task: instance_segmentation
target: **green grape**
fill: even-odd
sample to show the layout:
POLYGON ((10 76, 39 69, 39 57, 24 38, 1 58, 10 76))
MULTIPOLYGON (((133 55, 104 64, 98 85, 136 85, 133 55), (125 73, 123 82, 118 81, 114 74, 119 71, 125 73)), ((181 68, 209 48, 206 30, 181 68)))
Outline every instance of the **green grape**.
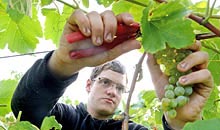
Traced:
POLYGON ((184 95, 185 91, 185 89, 181 86, 177 86, 176 88, 175 86, 174 92, 176 96, 180 96, 184 95))
POLYGON ((185 89, 185 91, 184 95, 186 96, 190 96, 192 94, 193 90, 192 86, 187 86, 183 88, 185 89))
POLYGON ((171 100, 167 98, 163 98, 161 102, 163 102, 161 104, 162 110, 166 111, 170 109, 170 104, 171 100))
POLYGON ((175 76, 177 71, 177 68, 174 68, 170 69, 170 75, 175 76))
POLYGON ((156 60, 157 64, 162 64, 162 59, 160 58, 156 60))
POLYGON ((178 63, 182 61, 187 56, 193 52, 191 50, 181 49, 176 49, 166 46, 166 49, 161 50, 154 54, 154 55, 156 58, 157 62, 160 66, 161 71, 168 77, 168 80, 169 84, 164 87, 165 93, 165 95, 163 99, 162 100, 162 109, 169 114, 170 112, 170 117, 174 118, 176 115, 177 114, 175 109, 178 107, 182 107, 183 106, 189 101, 189 97, 187 97, 193 93, 193 91, 192 87, 188 86, 182 86, 178 81, 179 78, 184 75, 191 73, 191 70, 187 72, 182 72, 178 71, 177 67, 178 63))
POLYGON ((165 86, 165 90, 174 90, 174 86, 171 84, 169 84, 165 86))
POLYGON ((167 98, 163 98, 162 101, 162 106, 168 107, 170 104, 171 100, 167 98))
POLYGON ((181 85, 177 80, 176 85, 177 86, 181 86, 181 85))
POLYGON ((169 83, 172 84, 176 84, 176 83, 178 80, 179 79, 175 77, 177 76, 170 76, 169 79, 169 83))
POLYGON ((171 99, 170 106, 172 108, 176 108, 178 104, 176 99, 171 99))
POLYGON ((182 75, 182 73, 178 71, 175 73, 176 78, 177 77, 181 77, 182 75))
POLYGON ((171 75, 169 69, 165 68, 164 71, 163 71, 166 76, 170 76, 171 75))
POLYGON ((165 97, 171 99, 172 99, 176 96, 175 95, 173 90, 167 90, 165 93, 165 97))
POLYGON ((178 63, 179 62, 183 60, 186 56, 186 54, 182 53, 178 53, 178 54, 175 59, 178 63))
POLYGON ((184 106, 188 101, 188 97, 184 96, 179 96, 176 98, 178 105, 176 106, 180 107, 184 106))
POLYGON ((176 110, 174 109, 170 109, 172 110, 168 110, 167 113, 168 117, 171 118, 175 118, 177 114, 176 110))

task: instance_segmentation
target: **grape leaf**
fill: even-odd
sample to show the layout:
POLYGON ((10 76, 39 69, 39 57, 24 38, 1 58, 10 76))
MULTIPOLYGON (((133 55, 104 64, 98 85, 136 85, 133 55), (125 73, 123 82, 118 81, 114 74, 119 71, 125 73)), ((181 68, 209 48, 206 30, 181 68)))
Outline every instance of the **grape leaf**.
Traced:
POLYGON ((155 92, 154 90, 148 90, 150 91, 145 91, 142 97, 144 100, 144 102, 146 106, 149 106, 150 102, 151 104, 152 102, 156 97, 155 92))
POLYGON ((143 12, 142 21, 141 19, 142 29, 142 44, 146 52, 154 53, 165 48, 167 43, 170 47, 171 47, 179 49, 188 46, 192 44, 195 38, 195 36, 193 32, 193 28, 191 26, 191 21, 183 17, 185 17, 185 16, 188 12, 186 8, 181 4, 177 1, 173 1, 166 4, 165 3, 161 4, 156 8, 151 9, 152 6, 146 7, 143 12))
POLYGON ((24 14, 31 17, 32 15, 32 1, 28 0, 9 0, 9 8, 11 8, 18 11, 19 13, 24 14))
POLYGON ((209 64, 208 68, 211 72, 214 79, 215 84, 220 85, 220 71, 215 71, 218 70, 219 70, 220 60, 220 54, 217 54, 213 55, 213 56, 209 58, 209 64))
POLYGON ((51 5, 50 4, 54 1, 52 0, 41 0, 41 6, 51 5))
POLYGON ((82 0, 83 5, 87 8, 89 7, 89 0, 82 0))
POLYGON ((54 44, 58 45, 60 39, 61 33, 62 35, 63 28, 67 18, 69 17, 72 12, 72 8, 68 7, 69 6, 64 6, 63 13, 61 16, 58 11, 55 9, 50 9, 46 8, 42 9, 42 13, 45 17, 46 15, 45 27, 44 34, 46 39, 50 39, 52 40, 54 44))
POLYGON ((209 56, 209 61, 208 68, 212 74, 212 75, 214 79, 214 81, 216 85, 220 85, 220 71, 215 71, 219 69, 220 61, 220 46, 219 42, 220 44, 220 39, 218 38, 211 38, 213 39, 205 40, 202 42, 203 47, 202 50, 208 52, 209 56), (209 48, 212 48, 216 50, 214 51, 211 49, 209 48), (215 52, 219 51, 218 52, 218 53, 215 52))
POLYGON ((128 12, 129 10, 132 6, 132 4, 124 1, 117 1, 119 2, 115 2, 112 6, 112 10, 115 14, 119 14, 124 12, 128 12))
POLYGON ((6 5, 5 4, 1 2, 1 0, 0 1, 0 16, 4 11, 5 13, 6 5))
POLYGON ((184 126, 183 130, 220 130, 220 119, 214 118, 215 119, 205 120, 198 120, 193 123, 188 123, 184 126))
MULTIPOLYGON (((0 35, 0 46, 1 48, 5 47, 6 44, 8 44, 8 48, 13 52, 24 53, 32 51, 36 48, 36 44, 40 42, 39 41, 37 38, 38 37, 42 37, 42 30, 40 23, 37 19, 28 17, 28 16, 21 14, 15 10, 11 9, 8 10, 9 14, 10 15, 0 15, 1 22, 0 23, 0 30, 1 28, 0 35)), ((35 15, 37 14, 32 14, 35 15)))
POLYGON ((57 130, 61 130, 62 127, 61 124, 60 124, 56 121, 55 116, 51 116, 49 117, 45 117, 42 123, 41 128, 40 130, 49 130, 53 129, 57 130))
POLYGON ((110 6, 114 1, 115 0, 96 0, 98 4, 103 5, 106 7, 110 6))
POLYGON ((22 122, 17 122, 14 124, 10 126, 8 130, 40 130, 38 128, 29 122, 27 121, 20 121, 22 122))
POLYGON ((8 114, 11 110, 10 104, 12 96, 18 82, 19 81, 10 79, 8 80, 4 80, 0 81, 0 105, 5 105, 5 107, 0 107, 0 116, 5 116, 5 114, 8 114))
POLYGON ((216 102, 216 98, 217 99, 219 98, 218 94, 219 96, 219 89, 218 91, 217 87, 214 87, 206 103, 204 108, 203 109, 202 115, 203 119, 219 118, 220 118, 220 113, 218 111, 218 102, 216 102))
POLYGON ((120 1, 113 3, 112 7, 112 11, 116 14, 118 14, 126 12, 130 13, 134 18, 135 21, 140 21, 141 19, 141 15, 139 14, 142 14, 142 9, 143 11, 144 7, 134 4, 124 1, 120 1))

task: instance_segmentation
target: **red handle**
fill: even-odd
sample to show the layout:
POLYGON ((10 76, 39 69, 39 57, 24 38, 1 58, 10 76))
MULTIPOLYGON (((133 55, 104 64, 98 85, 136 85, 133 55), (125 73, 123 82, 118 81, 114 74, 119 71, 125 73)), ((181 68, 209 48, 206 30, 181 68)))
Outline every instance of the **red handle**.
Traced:
MULTIPOLYGON (((95 55, 96 54, 103 52, 107 50, 111 49, 127 40, 131 39, 135 39, 138 34, 140 31, 140 26, 138 23, 134 23, 130 26, 122 24, 118 24, 117 28, 116 37, 111 43, 105 43, 105 42, 100 46, 95 46, 87 49, 75 50, 71 51, 69 54, 72 59, 77 59, 86 57, 95 55)), ((71 44, 84 39, 89 38, 89 37, 84 36, 81 32, 77 31, 79 32, 74 32, 70 34, 66 35, 66 40, 71 44)))
POLYGON ((109 50, 122 43, 127 40, 131 39, 135 39, 136 35, 130 35, 132 36, 124 35, 119 36, 121 37, 116 37, 113 42, 109 43, 103 43, 103 44, 99 46, 95 46, 87 49, 75 50, 70 52, 70 57, 73 59, 77 59, 86 57, 91 56, 98 54, 107 50, 109 50))

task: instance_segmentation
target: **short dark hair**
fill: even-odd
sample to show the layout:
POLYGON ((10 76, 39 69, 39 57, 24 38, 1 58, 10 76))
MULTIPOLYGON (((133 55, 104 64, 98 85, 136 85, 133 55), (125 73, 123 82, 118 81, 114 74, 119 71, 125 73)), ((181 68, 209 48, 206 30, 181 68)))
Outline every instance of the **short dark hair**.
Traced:
POLYGON ((126 74, 126 70, 124 65, 122 65, 119 61, 115 60, 108 62, 101 65, 95 67, 92 71, 91 76, 90 74, 90 79, 95 79, 102 71, 107 70, 111 70, 122 74, 126 74))

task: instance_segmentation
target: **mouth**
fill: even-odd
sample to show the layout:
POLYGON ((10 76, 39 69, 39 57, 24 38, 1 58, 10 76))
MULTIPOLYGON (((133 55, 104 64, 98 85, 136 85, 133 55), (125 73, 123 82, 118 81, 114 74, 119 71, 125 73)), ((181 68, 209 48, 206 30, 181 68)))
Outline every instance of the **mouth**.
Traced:
POLYGON ((110 98, 103 98, 104 101, 108 103, 115 104, 115 102, 110 98))

